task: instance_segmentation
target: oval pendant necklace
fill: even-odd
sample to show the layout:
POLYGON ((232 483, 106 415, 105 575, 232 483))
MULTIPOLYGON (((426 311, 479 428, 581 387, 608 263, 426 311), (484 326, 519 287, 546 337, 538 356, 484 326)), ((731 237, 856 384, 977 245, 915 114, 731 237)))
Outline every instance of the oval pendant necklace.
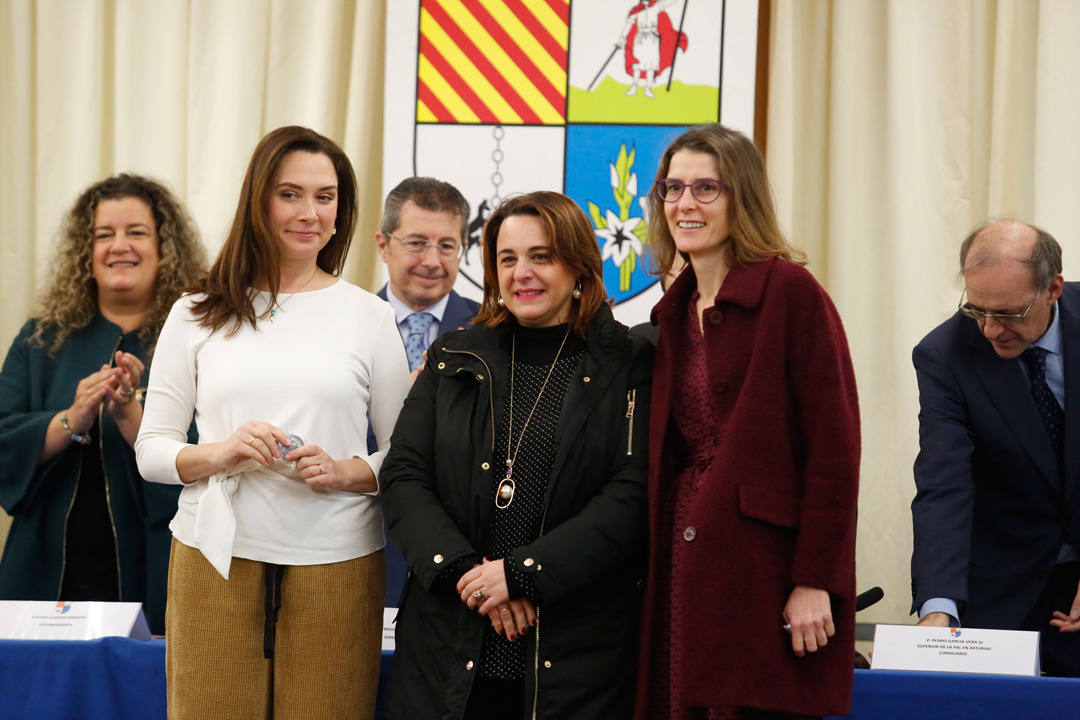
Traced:
POLYGON ((509 423, 507 441, 506 474, 497 487, 494 503, 498 509, 507 509, 513 501, 516 485, 512 475, 514 463, 518 455, 528 425, 540 401, 567 340, 570 330, 569 324, 567 330, 542 384, 537 396, 527 416, 511 455, 513 420, 514 374, 516 355, 516 333, 512 338, 512 344, 509 403, 509 423))

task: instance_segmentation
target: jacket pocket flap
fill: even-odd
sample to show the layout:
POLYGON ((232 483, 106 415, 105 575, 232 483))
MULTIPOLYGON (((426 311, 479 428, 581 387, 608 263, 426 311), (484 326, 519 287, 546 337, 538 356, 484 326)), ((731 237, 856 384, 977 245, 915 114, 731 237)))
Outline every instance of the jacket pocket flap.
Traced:
POLYGON ((743 515, 787 528, 797 528, 799 524, 799 499, 781 490, 765 486, 749 484, 739 484, 739 510, 743 515))

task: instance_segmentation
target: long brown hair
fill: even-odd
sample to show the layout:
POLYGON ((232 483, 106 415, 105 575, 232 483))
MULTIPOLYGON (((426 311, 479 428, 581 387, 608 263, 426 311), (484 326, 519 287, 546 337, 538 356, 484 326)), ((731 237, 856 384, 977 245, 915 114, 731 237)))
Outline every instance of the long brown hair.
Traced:
POLYGON ((603 281, 602 261, 594 230, 579 206, 569 198, 559 193, 547 191, 538 191, 509 198, 502 203, 489 218, 483 231, 484 275, 483 302, 474 322, 496 326, 508 320, 512 315, 506 307, 498 303, 500 294, 497 270, 497 239, 503 220, 514 215, 531 215, 539 218, 551 243, 551 258, 565 265, 572 272, 580 286, 582 296, 572 300, 568 323, 577 334, 584 337, 587 327, 602 305, 608 301, 603 281))
POLYGON ((677 250, 665 215, 665 202, 655 191, 656 183, 667 177, 673 155, 681 149, 713 156, 719 174, 717 179, 726 182, 731 228, 727 249, 729 261, 735 264, 745 264, 776 256, 802 264, 806 262, 805 255, 788 243, 781 232, 776 218, 771 191, 761 156, 751 140, 741 133, 719 124, 711 124, 691 129, 675 139, 665 151, 660 161, 654 185, 648 196, 648 245, 651 271, 664 276, 671 270, 677 250))
POLYGON ((193 313, 201 325, 215 332, 231 321, 235 323, 227 332, 234 333, 245 321, 255 327, 257 319, 267 316, 276 303, 279 286, 279 248, 268 225, 267 208, 272 183, 283 159, 292 152, 299 151, 326 155, 331 161, 337 175, 338 203, 335 224, 336 232, 317 256, 317 267, 335 276, 341 274, 357 218, 357 195, 355 174, 347 156, 336 143, 312 130, 297 126, 286 126, 270 132, 256 146, 246 172, 233 222, 223 246, 208 275, 195 289, 206 296, 193 304, 193 313), (265 311, 257 317, 253 304, 252 289, 264 281, 269 287, 270 301, 265 311))
POLYGON ((44 347, 48 336, 48 353, 53 356, 71 334, 89 325, 98 312, 98 290, 92 267, 93 231, 98 206, 101 202, 132 197, 144 201, 150 208, 156 228, 159 259, 154 293, 138 335, 148 354, 152 354, 157 337, 172 306, 183 290, 197 281, 205 270, 206 254, 194 224, 181 204, 164 185, 147 177, 124 173, 98 182, 85 189, 66 215, 50 266, 51 270, 46 288, 39 300, 38 323, 28 342, 35 347, 44 347))

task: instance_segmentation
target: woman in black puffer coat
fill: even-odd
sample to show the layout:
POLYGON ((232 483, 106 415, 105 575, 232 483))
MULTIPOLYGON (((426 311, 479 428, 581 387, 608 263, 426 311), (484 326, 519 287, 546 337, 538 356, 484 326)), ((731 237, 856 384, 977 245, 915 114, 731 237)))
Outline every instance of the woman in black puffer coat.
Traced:
POLYGON ((411 572, 397 621, 396 649, 387 707, 389 718, 629 718, 632 711, 638 617, 646 548, 646 449, 651 347, 614 320, 603 289, 601 260, 593 229, 577 205, 561 194, 540 191, 508 200, 492 215, 484 231, 485 282, 483 307, 472 328, 443 336, 434 343, 400 415, 380 477, 389 532, 406 556, 411 572))

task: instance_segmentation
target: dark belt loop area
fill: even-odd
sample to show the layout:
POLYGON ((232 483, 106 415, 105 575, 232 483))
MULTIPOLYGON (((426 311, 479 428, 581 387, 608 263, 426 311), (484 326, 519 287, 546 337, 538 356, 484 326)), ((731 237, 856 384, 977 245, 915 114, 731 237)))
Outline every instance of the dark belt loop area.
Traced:
POLYGON ((269 563, 265 563, 265 610, 264 643, 263 651, 265 659, 272 659, 274 656, 276 625, 282 602, 282 594, 281 589, 286 566, 269 563))

